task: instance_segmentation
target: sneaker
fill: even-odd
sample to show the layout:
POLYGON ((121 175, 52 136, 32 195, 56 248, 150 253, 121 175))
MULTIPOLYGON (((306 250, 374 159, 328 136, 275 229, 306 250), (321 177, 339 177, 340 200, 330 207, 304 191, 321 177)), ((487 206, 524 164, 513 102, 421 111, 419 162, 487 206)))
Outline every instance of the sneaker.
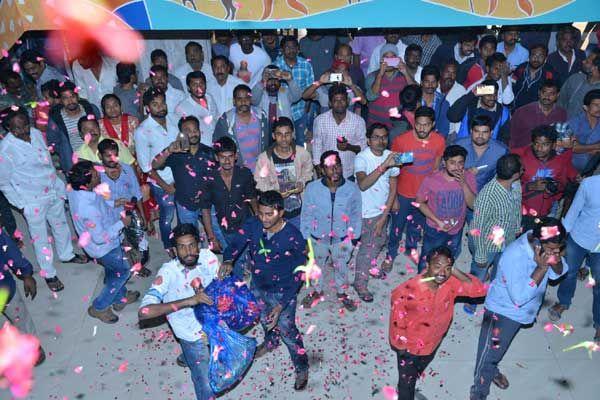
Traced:
POLYGON ((187 362, 186 364, 185 358, 182 352, 176 359, 176 364, 179 366, 184 368, 187 367, 187 362))
POLYGON ((557 303, 548 309, 548 316, 551 322, 558 322, 561 318, 563 313, 567 308, 563 306, 558 303, 557 303))
POLYGON ((305 296, 302 301, 301 303, 304 309, 310 309, 318 300, 322 295, 322 292, 313 291, 305 296))
POLYGON ((493 379, 493 383, 500 389, 505 390, 509 387, 509 382, 505 375, 499 372, 493 379))
POLYGON ((118 316, 113 313, 110 307, 103 311, 95 309, 93 305, 88 308, 88 313, 91 317, 96 318, 107 324, 113 324, 119 321, 118 316))
POLYGON ((393 260, 389 256, 384 259, 380 266, 380 270, 384 273, 387 274, 391 272, 393 267, 393 260))
POLYGON ((341 301, 344 307, 349 311, 355 311, 357 308, 355 301, 348 296, 347 294, 343 293, 338 293, 337 296, 339 301, 341 301))
POLYGON ((260 358, 272 351, 274 349, 269 349, 264 342, 263 342, 256 347, 255 354, 255 358, 260 358))
POLYGON ((294 389, 297 391, 301 391, 305 389, 307 387, 308 381, 308 370, 306 370, 302 371, 296 372, 296 377, 294 385, 294 389))
POLYGON ((473 304, 464 304, 463 309, 466 314, 470 315, 474 315, 476 311, 477 307, 477 305, 473 304))
POLYGON ((112 305, 113 310, 116 311, 122 311, 125 307, 125 306, 134 302, 138 300, 140 296, 141 295, 139 291, 127 291, 126 293, 125 300, 124 302, 121 298, 119 303, 116 303, 112 305))
POLYGON ((49 278, 45 278, 45 282, 46 282, 49 289, 53 292, 58 292, 63 290, 64 289, 64 285, 56 275, 55 277, 49 278))
POLYGON ((365 287, 360 287, 354 286, 355 290, 357 293, 360 299, 365 302, 373 302, 373 296, 371 292, 365 287))
POLYGON ((88 257, 84 255, 76 254, 74 257, 67 261, 64 262, 67 263, 86 264, 89 262, 89 258, 88 257))

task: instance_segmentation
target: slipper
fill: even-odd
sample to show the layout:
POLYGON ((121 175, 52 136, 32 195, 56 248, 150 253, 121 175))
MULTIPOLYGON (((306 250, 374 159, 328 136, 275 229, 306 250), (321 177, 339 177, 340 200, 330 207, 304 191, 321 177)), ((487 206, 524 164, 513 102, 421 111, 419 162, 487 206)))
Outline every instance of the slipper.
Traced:
POLYGON ((374 300, 373 295, 369 292, 367 288, 359 288, 355 286, 355 290, 360 299, 365 302, 373 302, 374 300))
POLYGON ((53 292, 58 292, 63 290, 64 289, 64 285, 63 284, 57 276, 56 276, 52 278, 45 278, 45 280, 49 289, 53 292))
POLYGON ((509 383, 505 375, 501 373, 498 373, 493 379, 493 383, 499 388, 503 390, 505 390, 509 387, 509 383))
POLYGON ((145 267, 142 267, 137 273, 138 276, 143 278, 148 277, 152 275, 152 271, 149 269, 145 267))
POLYGON ((557 322, 561 319, 562 315, 562 312, 559 312, 555 307, 559 305, 557 304, 555 304, 555 305, 549 308, 548 311, 548 316, 551 322, 557 322))
POLYGON ((577 276, 580 281, 585 281, 590 273, 589 268, 585 267, 583 267, 579 269, 577 273, 577 276))

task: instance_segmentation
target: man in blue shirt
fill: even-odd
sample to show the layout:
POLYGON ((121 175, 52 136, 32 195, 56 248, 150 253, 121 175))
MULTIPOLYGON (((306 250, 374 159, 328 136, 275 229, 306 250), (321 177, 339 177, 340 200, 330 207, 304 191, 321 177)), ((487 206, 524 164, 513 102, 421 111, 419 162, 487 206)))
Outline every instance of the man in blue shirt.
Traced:
POLYGON ((430 106, 435 112, 435 129, 445 137, 447 137, 449 133, 450 125, 447 115, 450 105, 443 94, 436 89, 439 87, 440 73, 438 67, 431 65, 427 65, 421 70, 420 83, 422 90, 421 106, 430 106))
POLYGON ((294 390, 304 390, 308 382, 308 360, 301 335, 296 325, 296 297, 301 284, 300 276, 293 271, 298 267, 306 264, 305 248, 306 244, 301 232, 292 224, 286 222, 284 218, 284 199, 278 191, 266 191, 259 196, 257 217, 249 218, 230 242, 223 254, 223 265, 231 272, 234 259, 248 246, 253 263, 252 276, 252 289, 256 298, 261 304, 261 323, 265 332, 264 342, 257 347, 256 358, 261 357, 278 347, 282 338, 289 351, 296 373, 294 390))
POLYGON ((90 161, 80 161, 71 168, 68 177, 68 181, 72 189, 67 193, 70 206, 73 224, 79 236, 79 244, 86 252, 103 266, 105 271, 104 287, 88 309, 88 315, 108 324, 115 324, 120 319, 112 311, 122 311, 126 305, 135 302, 140 296, 139 291, 128 291, 125 285, 131 275, 131 268, 124 250, 121 245, 122 236, 121 232, 123 228, 131 223, 131 216, 122 216, 107 204, 104 198, 94 190, 100 182, 100 176, 90 161))
MULTIPOLYGON (((545 294, 549 278, 555 280, 560 278, 569 268, 561 254, 566 236, 564 228, 558 219, 551 218, 542 218, 532 231, 528 231, 508 246, 500 258, 496 274, 489 288, 485 303, 485 311, 480 333, 474 377, 474 383, 471 389, 470 400, 486 400, 492 382, 501 389, 506 389, 509 385, 507 378, 499 371, 498 366, 511 343, 521 326, 534 323, 545 294)), ((502 236, 498 234, 496 240, 501 244, 502 236)))
POLYGON ((588 92, 585 96, 583 102, 583 111, 578 115, 569 120, 568 124, 574 134, 576 141, 573 148, 572 164, 581 173, 591 167, 588 164, 600 150, 600 89, 596 89, 588 92))

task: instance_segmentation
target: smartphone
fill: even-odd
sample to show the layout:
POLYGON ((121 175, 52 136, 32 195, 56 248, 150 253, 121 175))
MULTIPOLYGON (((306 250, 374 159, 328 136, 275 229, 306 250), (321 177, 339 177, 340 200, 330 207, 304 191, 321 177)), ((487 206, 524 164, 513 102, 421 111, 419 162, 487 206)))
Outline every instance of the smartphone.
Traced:
POLYGON ((476 88, 476 95, 479 96, 488 95, 492 95, 494 94, 496 90, 495 86, 491 85, 478 85, 476 88))
POLYGON ((276 78, 276 73, 277 69, 265 69, 267 77, 268 78, 276 78))
POLYGON ((396 67, 399 65, 400 59, 399 57, 385 57, 383 61, 390 67, 396 67))
POLYGON ((413 152, 403 152, 405 153, 400 153, 395 156, 395 162, 397 165, 404 164, 412 163, 414 160, 414 156, 413 152))
POLYGON ((332 83, 338 82, 342 82, 343 78, 343 77, 342 73, 331 73, 329 78, 329 82, 332 83))

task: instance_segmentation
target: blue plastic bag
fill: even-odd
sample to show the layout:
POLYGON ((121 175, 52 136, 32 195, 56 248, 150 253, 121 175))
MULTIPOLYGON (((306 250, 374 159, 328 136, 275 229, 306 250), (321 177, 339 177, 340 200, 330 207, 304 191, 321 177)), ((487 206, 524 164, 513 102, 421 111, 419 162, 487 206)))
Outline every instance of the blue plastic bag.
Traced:
POLYGON ((211 356, 209 363, 209 382, 214 393, 218 393, 228 389, 240 379, 252 362, 257 343, 254 338, 249 338, 237 332, 252 326, 259 316, 260 312, 257 302, 250 290, 244 285, 237 287, 234 278, 230 277, 223 280, 213 280, 204 291, 213 300, 213 305, 209 306, 204 304, 197 305, 194 310, 196 317, 203 325, 203 330, 207 334, 209 341, 211 356))

